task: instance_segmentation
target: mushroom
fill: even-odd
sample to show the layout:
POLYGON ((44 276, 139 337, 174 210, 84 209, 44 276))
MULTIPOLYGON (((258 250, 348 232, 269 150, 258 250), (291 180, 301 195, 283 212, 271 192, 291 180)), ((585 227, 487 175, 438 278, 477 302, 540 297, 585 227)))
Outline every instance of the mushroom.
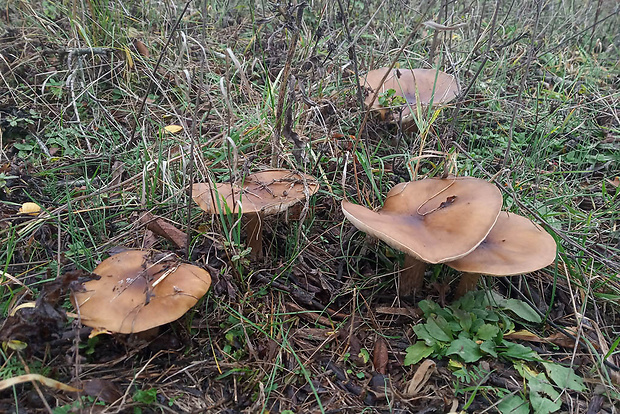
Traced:
POLYGON ((109 257, 96 267, 93 272, 99 279, 85 282, 80 290, 74 292, 71 299, 79 314, 84 325, 120 333, 132 333, 141 332, 176 320, 188 311, 208 290, 211 284, 210 273, 199 267, 179 262, 173 254, 166 255, 147 250, 128 250, 109 257))
MULTIPOLYGON (((406 103, 403 107, 401 116, 403 124, 410 122, 413 118, 410 108, 415 106, 418 101, 423 105, 429 105, 436 106, 448 103, 459 94, 459 87, 455 77, 439 70, 431 69, 392 69, 383 84, 380 83, 389 68, 386 67, 369 71, 361 84, 370 90, 365 100, 365 105, 370 106, 374 95, 377 90, 383 93, 391 89, 395 91, 395 96, 399 96, 405 99, 406 103)), ((380 104, 378 98, 373 101, 371 109, 378 110, 382 119, 385 119, 389 109, 380 104)), ((392 123, 397 119, 391 119, 392 123)))
POLYGON ((359 205, 343 200, 342 209, 345 215, 356 228, 384 241, 392 247, 405 253, 405 265, 399 276, 399 293, 403 296, 410 295, 422 286, 426 263, 441 263, 455 260, 470 253, 484 240, 495 223, 502 206, 502 197, 498 187, 484 180, 468 177, 429 179, 398 184, 389 191, 383 207, 376 212, 359 205))
POLYGON ((532 272, 545 267, 553 263, 556 257, 556 243, 553 237, 542 228, 527 218, 513 213, 501 212, 494 227, 482 243, 468 255, 445 264, 463 273, 455 294, 456 299, 462 296, 467 292, 473 290, 482 274, 494 276, 508 276, 532 272))
POLYGON ((240 211, 249 218, 247 229, 248 245, 251 249, 251 254, 254 259, 262 259, 262 218, 285 211, 293 205, 316 193, 319 187, 318 181, 313 176, 282 169, 271 169, 248 175, 241 183, 219 183, 212 186, 207 183, 194 183, 192 197, 202 210, 212 214, 219 213, 236 213, 240 211))

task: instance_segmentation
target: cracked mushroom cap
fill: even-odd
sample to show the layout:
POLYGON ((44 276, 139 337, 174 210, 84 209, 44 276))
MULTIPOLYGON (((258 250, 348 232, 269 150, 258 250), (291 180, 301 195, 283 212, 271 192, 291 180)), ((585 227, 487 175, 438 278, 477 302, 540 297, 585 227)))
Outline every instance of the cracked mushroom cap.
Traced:
POLYGON ((175 256, 144 250, 129 250, 110 257, 102 262, 93 272, 100 279, 84 282, 82 291, 75 291, 71 298, 73 305, 77 308, 83 324, 95 328, 102 328, 112 332, 125 333, 136 333, 174 321, 187 312, 209 289, 211 282, 210 273, 199 267, 179 262, 175 256))
POLYGON ((527 273, 543 268, 553 263, 556 257, 556 243, 553 237, 542 228, 527 218, 514 213, 501 212, 495 225, 484 241, 471 253, 446 265, 463 272, 474 273, 496 276, 506 276, 527 273))
POLYGON ((398 184, 391 189, 386 198, 383 208, 376 212, 359 205, 343 200, 342 207, 344 214, 358 229, 386 242, 390 246, 427 263, 440 263, 454 260, 469 254, 487 237, 497 218, 502 206, 502 195, 496 186, 484 180, 466 177, 443 179, 428 179, 398 184))
POLYGON ((192 197, 202 210, 214 214, 223 209, 224 212, 238 212, 240 206, 243 213, 259 213, 263 215, 270 215, 285 211, 291 206, 316 193, 319 187, 318 181, 313 176, 287 170, 277 169, 271 169, 252 174, 246 176, 243 182, 237 183, 218 183, 213 187, 207 183, 193 183, 192 197))
MULTIPOLYGON (((455 77, 444 72, 433 69, 392 69, 383 84, 379 84, 389 68, 385 67, 368 72, 362 83, 362 87, 369 90, 365 102, 368 107, 376 90, 382 93, 391 89, 395 89, 395 94, 406 99, 408 105, 403 108, 402 117, 404 121, 411 115, 410 106, 414 107, 416 103, 416 90, 421 104, 428 105, 432 102, 433 106, 443 105, 453 100, 459 93, 459 87, 455 77)), ((388 109, 379 104, 376 98, 371 108, 378 110, 384 119, 388 109)))

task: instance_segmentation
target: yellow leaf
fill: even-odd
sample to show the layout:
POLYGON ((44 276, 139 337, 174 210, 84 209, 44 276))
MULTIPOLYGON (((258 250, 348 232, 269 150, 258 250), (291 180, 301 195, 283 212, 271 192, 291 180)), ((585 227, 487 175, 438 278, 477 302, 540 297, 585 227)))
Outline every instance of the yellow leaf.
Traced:
POLYGON ((133 59, 131 55, 131 53, 128 47, 126 46, 123 47, 126 56, 126 60, 128 65, 130 69, 134 67, 133 59))
POLYGON ((102 334, 111 334, 111 332, 105 329, 101 328, 93 328, 88 337, 90 339, 102 334))
POLYGON ((25 214, 35 216, 39 214, 41 210, 41 207, 35 203, 31 202, 25 202, 19 210, 18 214, 25 214))
POLYGON ((172 134, 179 132, 183 130, 183 128, 182 126, 173 124, 174 125, 169 125, 165 127, 164 128, 165 131, 172 134))
POLYGON ((3 343, 3 347, 4 349, 8 348, 15 351, 19 351, 23 350, 27 348, 27 343, 17 340, 10 340, 8 341, 3 343))

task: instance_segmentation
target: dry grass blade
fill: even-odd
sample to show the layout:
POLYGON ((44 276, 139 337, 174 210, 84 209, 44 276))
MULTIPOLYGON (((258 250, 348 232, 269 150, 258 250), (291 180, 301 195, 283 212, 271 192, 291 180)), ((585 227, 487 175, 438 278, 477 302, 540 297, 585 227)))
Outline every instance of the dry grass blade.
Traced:
POLYGON ((31 382, 35 381, 40 383, 48 387, 63 391, 74 392, 79 392, 83 390, 81 390, 39 374, 27 374, 10 378, 0 381, 0 390, 4 390, 13 386, 26 382, 31 382))

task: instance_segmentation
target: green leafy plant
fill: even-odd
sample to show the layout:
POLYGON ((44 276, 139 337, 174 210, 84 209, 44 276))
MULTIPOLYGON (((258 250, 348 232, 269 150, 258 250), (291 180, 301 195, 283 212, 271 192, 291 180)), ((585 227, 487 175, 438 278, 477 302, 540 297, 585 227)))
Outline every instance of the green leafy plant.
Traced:
POLYGON ((405 98, 396 94, 396 91, 393 89, 389 89, 384 92, 380 93, 377 98, 378 102, 381 106, 388 107, 395 107, 403 105, 407 102, 405 98))
MULTIPOLYGON (((506 394, 497 406, 501 413, 530 413, 543 414, 555 412, 560 409, 559 393, 556 388, 583 391, 585 387, 582 379, 571 368, 543 360, 537 353, 530 348, 504 339, 504 335, 514 330, 515 325, 510 316, 515 316, 527 322, 541 323, 540 317, 527 303, 514 299, 507 299, 493 292, 478 291, 469 293, 445 309, 431 301, 421 301, 419 305, 424 314, 425 322, 412 327, 419 340, 408 348, 404 365, 412 365, 429 356, 436 358, 446 357, 466 363, 474 363, 485 357, 500 358, 511 362, 524 379, 528 390, 528 401, 518 394, 506 394)), ((460 368, 454 372, 457 380, 468 384, 473 382, 484 374, 456 363, 460 368)), ((476 385, 475 389, 467 389, 475 392, 480 388, 476 385)))

